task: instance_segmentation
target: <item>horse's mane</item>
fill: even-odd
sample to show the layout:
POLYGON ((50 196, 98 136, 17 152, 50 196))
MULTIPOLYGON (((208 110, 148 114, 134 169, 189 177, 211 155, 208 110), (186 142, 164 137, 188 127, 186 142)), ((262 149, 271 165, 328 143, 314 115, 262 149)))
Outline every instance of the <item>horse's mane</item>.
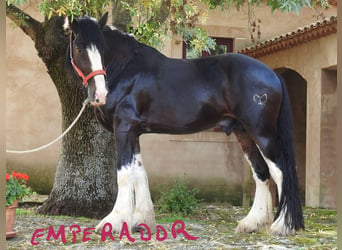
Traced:
POLYGON ((106 25, 104 28, 104 32, 106 40, 111 44, 109 45, 113 45, 118 49, 124 51, 134 52, 136 53, 137 51, 155 54, 157 55, 161 54, 160 52, 152 47, 151 47, 140 42, 134 37, 134 35, 123 32, 119 30, 106 25))
POLYGON ((87 16, 77 17, 78 24, 82 33, 83 38, 85 41, 89 41, 95 43, 95 44, 100 47, 97 49, 102 50, 104 47, 104 40, 101 32, 98 25, 94 19, 90 17, 87 16))
MULTIPOLYGON (((142 60, 152 60, 152 58, 161 58, 165 56, 155 49, 136 40, 134 36, 130 34, 125 33, 108 25, 104 27, 103 32, 105 38, 106 44, 106 52, 104 56, 108 75, 114 78, 118 76, 126 67, 130 63, 135 63, 141 65, 142 68, 145 64, 142 60)), ((110 84, 110 79, 108 79, 110 84)))

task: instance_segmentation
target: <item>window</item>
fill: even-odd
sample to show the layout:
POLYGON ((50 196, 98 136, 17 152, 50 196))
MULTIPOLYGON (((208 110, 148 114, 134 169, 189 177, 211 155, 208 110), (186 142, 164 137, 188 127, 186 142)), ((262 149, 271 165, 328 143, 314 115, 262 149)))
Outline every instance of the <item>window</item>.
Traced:
MULTIPOLYGON (((207 51, 202 51, 202 57, 204 57, 212 55, 217 55, 226 53, 231 52, 233 52, 233 39, 229 38, 218 38, 214 37, 212 38, 216 41, 216 45, 215 48, 210 51, 210 55, 207 51)), ((184 42, 183 43, 183 58, 186 59, 190 59, 198 57, 195 55, 194 54, 192 49, 184 42)))

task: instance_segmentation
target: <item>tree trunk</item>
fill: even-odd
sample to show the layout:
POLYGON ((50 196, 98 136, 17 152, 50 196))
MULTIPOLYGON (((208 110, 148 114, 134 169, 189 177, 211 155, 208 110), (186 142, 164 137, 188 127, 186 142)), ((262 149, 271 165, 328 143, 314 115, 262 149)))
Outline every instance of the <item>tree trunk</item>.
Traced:
MULTIPOLYGON (((39 209, 39 213, 45 214, 56 215, 64 214, 65 215, 94 217, 98 218, 102 217, 110 212, 113 206, 116 193, 116 173, 114 165, 115 156, 115 152, 113 136, 102 128, 94 118, 92 107, 87 107, 79 122, 75 126, 64 138, 62 144, 62 152, 58 162, 54 185, 48 199, 39 209)), ((79 98, 79 103, 75 103, 71 100, 62 102, 63 117, 64 123, 63 127, 67 126, 71 123, 70 118, 76 116, 81 107, 82 98, 79 98)))
MULTIPOLYGON (((40 214, 82 216, 99 218, 108 214, 113 206, 117 192, 115 158, 115 151, 114 136, 105 130, 96 120, 92 107, 87 107, 80 119, 76 124, 62 140, 62 149, 57 166, 54 185, 49 197, 39 209, 40 214)), ((48 72, 55 85, 60 98, 62 109, 62 123, 63 131, 70 125, 80 111, 83 102, 86 98, 86 89, 83 88, 81 79, 78 78, 71 68, 66 56, 67 55, 68 37, 63 34, 63 18, 55 17, 42 23, 36 21, 14 6, 7 6, 6 14, 34 41, 39 56, 47 66, 48 72), (16 18, 21 15, 14 14, 19 13, 26 15, 26 25, 22 25, 16 18)))

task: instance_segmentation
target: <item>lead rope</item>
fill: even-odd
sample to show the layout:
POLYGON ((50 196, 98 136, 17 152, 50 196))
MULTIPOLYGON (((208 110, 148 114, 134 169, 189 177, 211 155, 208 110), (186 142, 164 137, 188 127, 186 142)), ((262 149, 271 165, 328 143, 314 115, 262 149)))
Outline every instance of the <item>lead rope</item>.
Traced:
POLYGON ((6 148, 6 153, 21 154, 29 153, 38 151, 46 148, 58 141, 66 135, 76 123, 78 121, 86 107, 89 102, 87 98, 83 103, 83 105, 79 113, 75 119, 65 131, 58 137, 54 140, 47 144, 40 147, 29 150, 21 151, 11 150, 7 150, 6 148))

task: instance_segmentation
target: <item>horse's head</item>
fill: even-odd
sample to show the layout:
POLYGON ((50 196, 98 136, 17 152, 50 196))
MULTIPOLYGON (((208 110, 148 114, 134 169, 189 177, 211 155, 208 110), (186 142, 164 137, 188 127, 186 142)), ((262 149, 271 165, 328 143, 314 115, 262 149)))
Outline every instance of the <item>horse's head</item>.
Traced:
POLYGON ((82 78, 84 86, 88 88, 88 99, 93 106, 98 106, 106 104, 106 98, 108 91, 107 89, 106 74, 103 63, 104 45, 105 47, 102 29, 107 21, 108 14, 106 12, 98 22, 88 17, 77 18, 71 21, 69 17, 65 19, 64 28, 70 35, 70 61, 78 75, 82 78))

